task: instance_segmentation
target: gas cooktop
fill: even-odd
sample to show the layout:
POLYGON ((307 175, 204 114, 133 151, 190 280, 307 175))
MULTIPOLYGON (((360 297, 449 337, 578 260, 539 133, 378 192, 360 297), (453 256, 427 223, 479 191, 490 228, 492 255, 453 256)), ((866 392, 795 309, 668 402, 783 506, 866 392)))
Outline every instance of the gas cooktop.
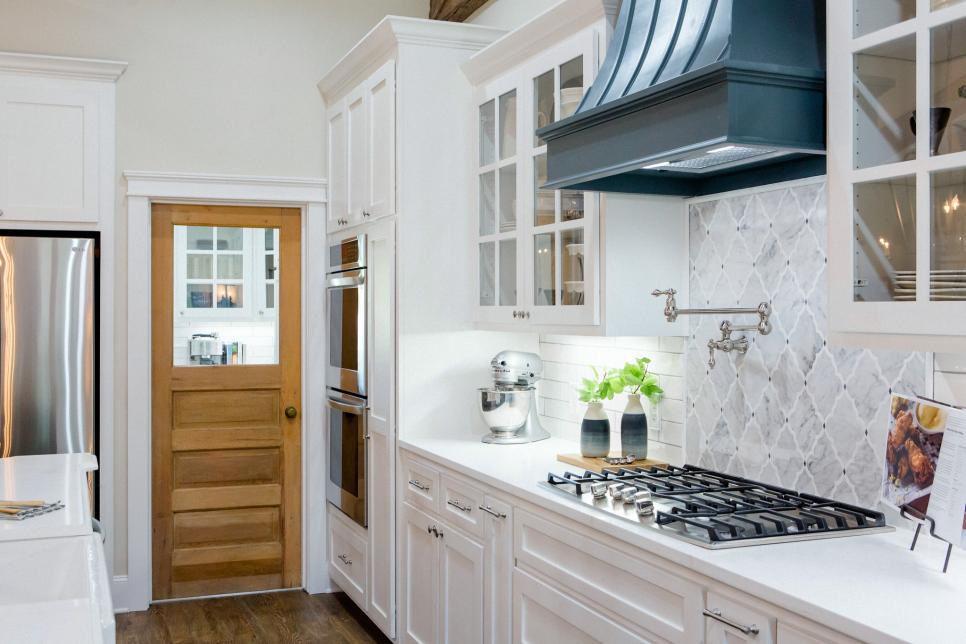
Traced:
POLYGON ((891 531, 882 513, 843 503, 689 465, 681 467, 621 467, 599 473, 588 471, 583 474, 568 473, 561 475, 550 473, 542 484, 583 504, 636 524, 661 531, 706 548, 716 549, 811 539, 840 537, 891 531))

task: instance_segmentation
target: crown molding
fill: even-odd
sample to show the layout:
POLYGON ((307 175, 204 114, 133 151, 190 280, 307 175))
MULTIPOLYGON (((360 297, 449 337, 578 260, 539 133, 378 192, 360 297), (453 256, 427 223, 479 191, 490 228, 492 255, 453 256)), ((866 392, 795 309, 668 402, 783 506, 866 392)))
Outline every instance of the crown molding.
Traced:
POLYGON ((476 85, 503 72, 566 37, 571 35, 605 17, 612 28, 622 0, 564 0, 478 52, 461 65, 461 69, 470 82, 476 85))
POLYGON ((327 199, 327 181, 320 178, 280 177, 137 171, 127 171, 122 174, 127 182, 127 197, 145 197, 154 200, 215 201, 247 203, 269 202, 278 203, 325 203, 327 199))
POLYGON ((98 59, 78 58, 10 52, 0 52, 0 72, 25 73, 75 79, 115 82, 124 72, 128 64, 124 62, 98 59))
POLYGON ((504 30, 477 25, 395 16, 387 16, 374 27, 325 74, 317 87, 327 103, 339 98, 357 83, 363 72, 376 67, 387 59, 398 44, 411 44, 477 51, 487 46, 506 33, 504 30))

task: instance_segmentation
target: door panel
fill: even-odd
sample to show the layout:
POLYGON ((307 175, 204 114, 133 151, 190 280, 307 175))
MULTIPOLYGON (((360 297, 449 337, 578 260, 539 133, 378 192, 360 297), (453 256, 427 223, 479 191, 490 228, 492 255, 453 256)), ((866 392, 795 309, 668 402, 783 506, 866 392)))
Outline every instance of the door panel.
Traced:
POLYGON ((403 504, 403 527, 402 564, 405 568, 405 585, 402 589, 402 611, 404 627, 401 638, 403 642, 417 644, 433 644, 437 641, 437 620, 439 601, 438 541, 429 528, 434 525, 439 525, 431 517, 407 504, 403 504))
POLYGON ((368 201, 367 212, 374 218, 395 214, 395 145, 395 116, 394 103, 395 61, 389 60, 367 80, 368 126, 368 201))
POLYGON ((330 230, 336 228, 340 220, 346 218, 348 213, 347 206, 347 133, 344 101, 339 101, 337 105, 330 107, 328 114, 328 143, 329 195, 328 214, 327 218, 330 230))
POLYGON ((153 422, 152 426, 153 594, 156 599, 296 587, 301 584, 301 421, 283 413, 287 406, 300 406, 300 212, 292 209, 171 205, 153 206, 152 291, 155 296, 152 325, 153 422), (174 226, 187 226, 274 228, 279 230, 278 364, 211 366, 173 366, 173 248, 174 226))
POLYGON ((483 593, 484 589, 483 546, 450 528, 441 526, 442 532, 440 539, 440 617, 441 641, 445 644, 483 644, 483 593))
POLYGON ((348 195, 347 204, 348 216, 350 223, 356 223, 361 219, 363 210, 368 207, 367 188, 367 160, 366 113, 365 88, 361 86, 346 98, 347 136, 347 175, 348 195))

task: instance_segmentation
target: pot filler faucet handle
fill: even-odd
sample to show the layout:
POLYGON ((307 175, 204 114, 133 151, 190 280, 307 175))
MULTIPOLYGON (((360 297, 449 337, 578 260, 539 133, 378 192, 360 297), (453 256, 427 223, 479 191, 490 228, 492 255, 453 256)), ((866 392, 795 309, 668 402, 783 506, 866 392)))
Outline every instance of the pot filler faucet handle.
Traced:
POLYGON ((652 296, 657 297, 666 296, 667 298, 664 310, 664 314, 668 322, 675 322, 678 315, 678 311, 675 298, 676 290, 672 288, 664 290, 657 289, 652 292, 652 296))
POLYGON ((721 334, 721 340, 716 340, 712 339, 708 341, 709 355, 708 367, 714 369, 715 363, 715 351, 721 351, 727 353, 735 352, 743 354, 748 352, 749 342, 746 336, 742 336, 733 340, 731 336, 734 330, 749 330, 758 329, 757 325, 739 326, 732 325, 728 320, 722 322, 720 326, 721 334))

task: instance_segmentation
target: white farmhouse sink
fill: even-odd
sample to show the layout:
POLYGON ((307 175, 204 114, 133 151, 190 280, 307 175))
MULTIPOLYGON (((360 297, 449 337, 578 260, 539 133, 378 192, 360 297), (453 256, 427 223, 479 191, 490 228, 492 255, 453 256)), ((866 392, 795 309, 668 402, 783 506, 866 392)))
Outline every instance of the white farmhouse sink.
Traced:
POLYGON ((114 642, 115 623, 100 535, 79 536, 4 542, 0 548, 0 617, 4 641, 19 642, 66 642, 87 643, 114 642))

